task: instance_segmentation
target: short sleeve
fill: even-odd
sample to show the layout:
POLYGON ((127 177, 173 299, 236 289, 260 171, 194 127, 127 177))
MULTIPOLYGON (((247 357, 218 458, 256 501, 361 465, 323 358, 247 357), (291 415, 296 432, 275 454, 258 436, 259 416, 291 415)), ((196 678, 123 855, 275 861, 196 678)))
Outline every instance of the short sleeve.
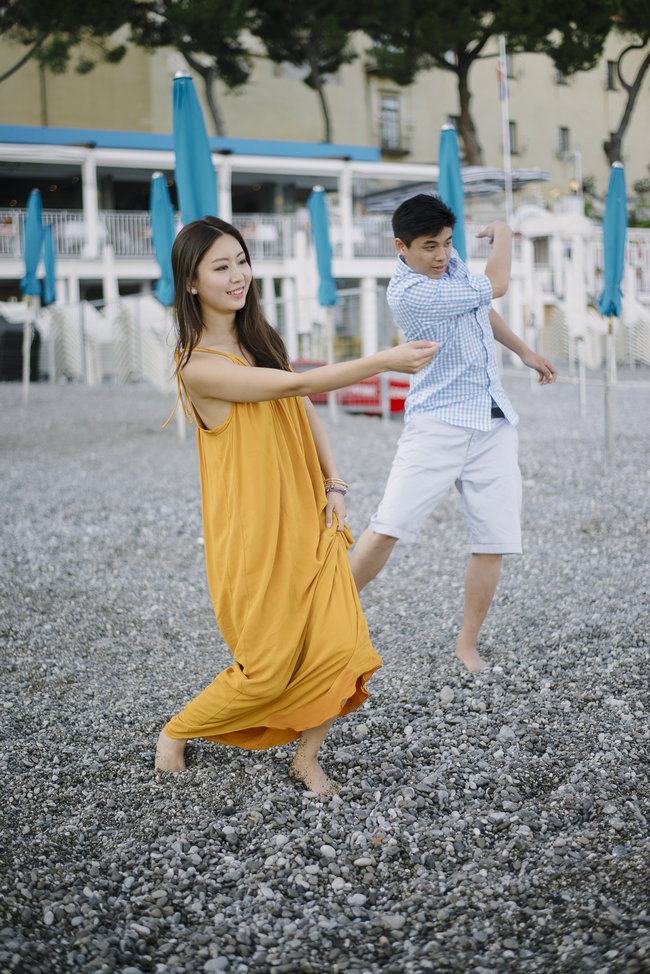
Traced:
POLYGON ((445 319, 477 310, 480 306, 490 306, 492 299, 492 286, 486 275, 468 275, 462 279, 446 276, 438 280, 420 277, 409 287, 405 289, 402 299, 405 307, 409 312, 425 316, 430 321, 445 319))

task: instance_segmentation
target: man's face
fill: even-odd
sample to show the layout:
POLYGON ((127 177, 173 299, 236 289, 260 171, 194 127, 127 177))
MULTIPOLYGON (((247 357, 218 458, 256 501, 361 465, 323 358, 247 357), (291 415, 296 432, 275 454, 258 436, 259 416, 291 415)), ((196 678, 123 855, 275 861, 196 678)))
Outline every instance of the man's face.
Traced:
POLYGON ((435 236, 426 235, 415 238, 409 247, 400 239, 396 238, 396 250, 403 256, 406 263, 413 271, 434 279, 440 279, 446 271, 451 254, 452 244, 452 228, 445 228, 435 236))

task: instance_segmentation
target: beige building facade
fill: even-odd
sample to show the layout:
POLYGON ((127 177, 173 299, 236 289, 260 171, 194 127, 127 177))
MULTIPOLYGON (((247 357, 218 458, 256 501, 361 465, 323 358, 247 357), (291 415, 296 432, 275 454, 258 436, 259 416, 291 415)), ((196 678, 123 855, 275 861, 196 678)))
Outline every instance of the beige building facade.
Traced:
MULTIPOLYGON (((578 172, 594 181, 598 193, 605 195, 609 167, 601 144, 618 125, 626 98, 612 68, 625 39, 611 34, 600 62, 593 70, 567 79, 560 76, 548 56, 517 54, 509 59, 508 101, 513 168, 540 168, 552 177, 542 188, 545 198, 571 193, 570 185, 578 172)), ((81 76, 71 70, 62 76, 41 70, 33 59, 0 85, 0 124, 170 133, 172 128, 171 83, 176 70, 187 68, 179 52, 169 49, 150 54, 132 46, 119 65, 99 64, 91 73, 81 76)), ((354 41, 359 56, 331 79, 326 88, 335 144, 380 146, 384 159, 409 163, 436 163, 440 127, 459 113, 455 74, 437 69, 420 73, 413 85, 402 88, 373 73, 367 40, 359 34, 354 41)), ((275 66, 251 45, 253 71, 249 83, 236 94, 217 84, 217 95, 228 137, 321 143, 324 127, 317 95, 301 81, 300 72, 290 66, 275 66)), ((475 63, 471 73, 472 109, 486 166, 503 167, 502 113, 497 80, 497 47, 495 41, 487 59, 475 63)), ((622 146, 628 186, 650 174, 650 74, 646 76, 622 146)), ((0 68, 4 72, 25 50, 3 39, 0 45, 0 68)), ((208 112, 200 78, 195 83, 203 104, 209 134, 216 134, 208 112)), ((625 65, 630 75, 645 52, 632 52, 625 65)))

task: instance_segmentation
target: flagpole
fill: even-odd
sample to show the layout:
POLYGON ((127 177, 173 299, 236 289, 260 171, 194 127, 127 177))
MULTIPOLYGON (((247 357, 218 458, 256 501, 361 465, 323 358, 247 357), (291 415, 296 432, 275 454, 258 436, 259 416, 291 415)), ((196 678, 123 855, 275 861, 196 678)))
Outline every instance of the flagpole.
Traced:
POLYGON ((506 43, 504 35, 499 35, 499 95, 501 106, 503 154, 504 166, 505 208, 506 222, 512 224, 514 212, 512 190, 512 178, 510 140, 510 130, 507 73, 506 43))

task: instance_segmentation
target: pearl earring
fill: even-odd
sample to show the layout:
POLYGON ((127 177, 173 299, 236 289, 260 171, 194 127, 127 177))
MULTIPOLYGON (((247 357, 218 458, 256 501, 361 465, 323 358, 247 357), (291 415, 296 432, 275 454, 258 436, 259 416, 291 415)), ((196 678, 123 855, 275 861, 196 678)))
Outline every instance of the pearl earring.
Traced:
POLYGON ((198 293, 196 288, 192 288, 191 291, 192 294, 195 295, 198 293))

